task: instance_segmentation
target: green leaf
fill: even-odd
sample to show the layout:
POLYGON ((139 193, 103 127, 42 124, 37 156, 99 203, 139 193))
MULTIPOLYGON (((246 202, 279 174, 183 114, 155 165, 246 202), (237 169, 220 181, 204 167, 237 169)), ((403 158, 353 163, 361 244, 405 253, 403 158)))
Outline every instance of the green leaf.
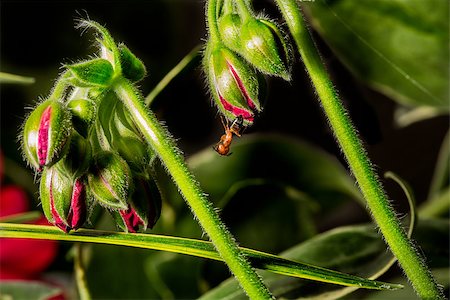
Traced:
MULTIPOLYGON (((112 232, 95 230, 81 229, 70 234, 66 234, 54 227, 23 224, 16 224, 0 223, 0 237, 30 238, 98 243, 167 251, 196 256, 221 261, 219 254, 215 250, 213 244, 205 241, 166 236, 147 234, 128 234, 117 232, 112 232)), ((396 289, 402 287, 398 285, 369 280, 321 268, 317 268, 312 265, 297 262, 254 250, 245 248, 240 249, 249 259, 255 268, 266 269, 276 273, 348 286, 354 286, 371 289, 396 289)))
POLYGON ((11 299, 16 300, 43 300, 48 299, 61 293, 60 289, 41 282, 26 281, 14 280, 2 280, 0 283, 0 289, 1 293, 0 298, 3 300, 11 299))
MULTIPOLYGON (((280 254, 281 257, 293 260, 300 260, 305 263, 330 268, 368 278, 374 279, 387 271, 394 261, 391 254, 386 251, 386 247, 380 236, 373 225, 357 225, 337 228, 321 234, 280 254)), ((288 277, 283 277, 276 274, 261 272, 264 280, 276 297, 291 299, 293 298, 336 299, 356 290, 352 287, 340 287, 288 277)), ((448 267, 449 263, 449 252, 448 248, 450 223, 448 219, 444 220, 424 220, 419 222, 414 237, 427 258, 432 263, 431 267, 437 268, 448 267)), ((219 286, 206 294, 200 299, 246 299, 245 295, 239 289, 237 283, 234 279, 228 279, 219 286)))
POLYGON ((114 75, 114 71, 112 65, 107 59, 98 58, 87 61, 71 65, 66 66, 70 71, 73 76, 70 80, 75 86, 82 87, 108 87, 114 75))
POLYGON ((27 77, 13 74, 2 72, 0 72, 0 84, 33 84, 35 81, 35 79, 31 77, 27 77))
POLYGON ((142 61, 133 54, 125 44, 119 44, 120 57, 121 61, 122 71, 123 76, 132 81, 135 82, 139 81, 143 79, 147 73, 145 66, 142 61))
POLYGON ((449 95, 448 83, 449 79, 448 60, 449 20, 448 16, 449 2, 445 0, 430 0, 426 1, 416 0, 405 1, 400 0, 356 1, 346 0, 303 1, 303 6, 312 18, 312 24, 319 33, 340 59, 358 78, 367 83, 377 90, 408 106, 425 105, 448 111, 449 105, 448 99, 449 95))

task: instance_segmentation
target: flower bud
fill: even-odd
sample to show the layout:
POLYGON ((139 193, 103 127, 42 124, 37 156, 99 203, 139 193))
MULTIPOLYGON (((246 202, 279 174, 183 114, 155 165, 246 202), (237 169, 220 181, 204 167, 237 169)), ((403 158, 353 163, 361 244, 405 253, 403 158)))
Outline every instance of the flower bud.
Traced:
POLYGON ((153 228, 159 218, 161 211, 161 196, 157 187, 154 181, 142 176, 138 176, 134 178, 135 188, 134 192, 130 200, 130 204, 126 210, 117 210, 112 212, 113 215, 119 227, 126 232, 134 233, 138 231, 141 225, 143 230, 147 230, 147 227, 153 228))
POLYGON ((131 188, 131 171, 125 160, 115 153, 107 151, 102 151, 96 155, 93 165, 88 176, 88 183, 90 191, 100 204, 112 209, 128 209, 127 200, 130 194, 131 188))
POLYGON ((253 122, 255 113, 260 111, 261 109, 258 97, 259 84, 257 75, 254 69, 236 54, 227 48, 220 45, 213 45, 209 44, 207 48, 205 58, 205 67, 207 71, 210 88, 216 104, 219 109, 229 120, 233 120, 240 116, 244 119, 244 126, 251 125, 253 122))
POLYGON ((79 177, 85 173, 88 169, 91 162, 92 156, 92 152, 91 147, 89 141, 84 138, 76 132, 72 132, 71 139, 67 151, 65 155, 58 163, 58 168, 69 176, 73 178, 79 177))
POLYGON ((67 106, 70 111, 72 115, 72 119, 73 125, 76 130, 80 134, 84 137, 87 137, 90 127, 94 120, 96 113, 96 108, 94 102, 90 100, 86 99, 73 99, 68 102, 67 106))
POLYGON ((249 18, 242 26, 240 33, 241 41, 241 49, 235 50, 240 54, 258 69, 262 72, 270 75, 279 76, 286 80, 290 80, 290 75, 288 69, 290 66, 290 59, 288 45, 280 31, 276 25, 270 21, 262 19, 249 18))
POLYGON ((59 167, 59 163, 49 168, 45 168, 42 174, 40 185, 40 194, 43 210, 48 221, 52 223, 67 233, 71 230, 80 228, 84 223, 86 219, 86 192, 85 185, 82 178, 73 179, 65 174, 59 167))
POLYGON ((149 146, 145 143, 138 130, 131 119, 123 104, 119 101, 116 106, 114 114, 114 119, 113 126, 110 127, 111 133, 111 143, 113 148, 126 160, 130 167, 132 169, 136 171, 142 171, 146 166, 149 160, 149 146))
POLYGON ((239 53, 241 48, 241 30, 242 22, 239 14, 234 13, 230 13, 224 15, 219 18, 218 23, 218 27, 221 38, 224 44, 230 49, 239 53))
POLYGON ((69 112, 63 104, 57 101, 47 100, 36 107, 35 109, 26 120, 23 132, 23 152, 27 160, 35 169, 40 170, 42 166, 47 166, 56 162, 62 155, 62 153, 70 138, 71 129, 71 117, 69 112))

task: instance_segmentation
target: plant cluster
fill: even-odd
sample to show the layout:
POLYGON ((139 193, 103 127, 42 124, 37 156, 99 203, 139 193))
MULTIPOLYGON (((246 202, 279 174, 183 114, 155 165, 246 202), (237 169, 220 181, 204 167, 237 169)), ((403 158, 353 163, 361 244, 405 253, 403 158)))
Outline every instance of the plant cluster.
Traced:
POLYGON ((160 215, 161 205, 161 197, 152 174, 151 160, 154 156, 121 102, 111 89, 111 85, 121 77, 136 83, 146 75, 145 65, 123 44, 116 45, 104 28, 92 21, 81 21, 79 27, 93 27, 103 36, 97 39, 101 55, 89 60, 65 66, 65 70, 57 81, 54 89, 50 96, 37 105, 28 117, 23 127, 22 142, 24 156, 30 165, 40 174, 40 197, 45 215, 49 221, 66 232, 82 227, 97 204, 110 211, 120 228, 127 232, 135 232, 141 228, 153 227, 160 215))

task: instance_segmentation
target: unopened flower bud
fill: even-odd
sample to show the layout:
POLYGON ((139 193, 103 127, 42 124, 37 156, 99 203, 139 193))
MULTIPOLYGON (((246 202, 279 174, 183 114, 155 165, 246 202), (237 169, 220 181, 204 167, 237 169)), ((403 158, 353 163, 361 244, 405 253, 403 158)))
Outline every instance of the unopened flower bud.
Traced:
POLYGON ((70 138, 70 134, 72 129, 70 112, 63 104, 57 101, 47 100, 36 107, 26 121, 23 132, 23 151, 27 160, 35 169, 40 170, 42 166, 47 166, 56 162, 62 155, 62 153, 70 138))
POLYGON ((262 72, 270 75, 279 76, 286 80, 290 80, 290 75, 288 70, 290 66, 290 59, 288 45, 277 26, 273 22, 263 19, 249 18, 242 26, 240 31, 241 43, 240 42, 241 48, 236 50, 246 59, 258 69, 262 72))
POLYGON ((88 176, 88 182, 90 191, 99 202, 100 204, 112 209, 127 209, 128 205, 127 202, 132 186, 131 170, 125 160, 115 153, 107 151, 104 151, 97 154, 94 160, 94 164, 92 167, 88 176))
POLYGON ((127 161, 131 169, 138 171, 144 170, 149 160, 149 147, 144 141, 141 135, 131 119, 123 104, 119 101, 116 106, 114 114, 114 121, 112 124, 116 125, 110 127, 111 133, 111 143, 113 148, 118 151, 121 156, 127 161))
POLYGON ((256 72, 252 67, 236 54, 227 48, 221 45, 214 45, 210 44, 206 50, 205 61, 205 67, 207 71, 210 88, 216 104, 219 109, 229 120, 233 120, 242 115, 245 126, 253 124, 255 114, 261 110, 260 104, 258 98, 259 84, 256 72))
POLYGON ((242 22, 239 14, 235 13, 231 13, 223 15, 219 18, 218 23, 218 27, 222 41, 230 49, 239 53, 241 48, 241 30, 242 22))
POLYGON ((40 184, 40 194, 42 205, 46 218, 52 223, 64 231, 68 232, 73 229, 78 229, 83 225, 86 219, 86 193, 85 184, 82 178, 73 179, 71 176, 67 176, 59 167, 57 162, 54 166, 44 169, 40 184))
POLYGON ((138 176, 134 179, 135 189, 130 201, 128 208, 124 210, 117 210, 112 212, 113 215, 119 227, 126 232, 136 233, 141 227, 144 231, 148 227, 153 228, 159 218, 161 210, 161 196, 157 187, 154 181, 142 176, 138 176))
POLYGON ((58 168, 73 178, 79 177, 85 173, 88 169, 92 159, 92 152, 90 144, 88 140, 84 138, 76 132, 73 132, 71 136, 71 140, 65 155, 58 163, 58 168))
POLYGON ((96 113, 96 109, 95 105, 93 101, 88 99, 73 99, 68 102, 67 106, 70 111, 72 115, 72 119, 73 125, 76 130, 80 134, 84 137, 87 137, 90 127, 94 120, 96 113))

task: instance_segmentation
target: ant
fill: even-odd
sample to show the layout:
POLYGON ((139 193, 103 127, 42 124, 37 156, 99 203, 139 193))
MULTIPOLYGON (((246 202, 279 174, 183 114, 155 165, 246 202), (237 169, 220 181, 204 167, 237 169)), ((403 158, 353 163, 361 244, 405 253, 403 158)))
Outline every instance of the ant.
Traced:
POLYGON ((233 121, 230 127, 228 127, 228 120, 225 125, 225 123, 223 119, 223 115, 221 118, 222 124, 225 130, 225 134, 221 136, 220 140, 214 148, 215 151, 221 155, 226 156, 230 155, 232 153, 229 153, 231 142, 232 144, 233 134, 239 137, 241 136, 240 133, 243 127, 243 117, 240 115, 233 121))

